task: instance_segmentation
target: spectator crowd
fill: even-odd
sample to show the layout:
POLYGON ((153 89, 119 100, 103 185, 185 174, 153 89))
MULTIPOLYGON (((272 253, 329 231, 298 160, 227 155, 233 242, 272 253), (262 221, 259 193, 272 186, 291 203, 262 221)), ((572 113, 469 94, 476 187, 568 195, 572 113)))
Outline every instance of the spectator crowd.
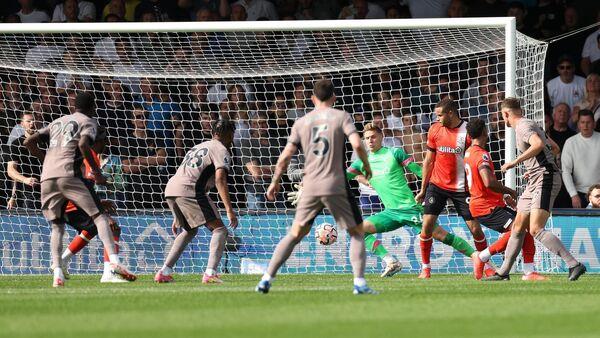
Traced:
MULTIPOLYGON (((322 76, 332 77, 338 91, 338 107, 351 113, 359 130, 371 120, 385 131, 384 145, 402 147, 420 163, 424 157, 426 132, 435 119, 432 113, 434 104, 447 96, 459 101, 463 118, 483 117, 489 122, 491 154, 498 169, 504 157, 504 124, 498 112, 499 103, 504 97, 504 55, 487 52, 462 58, 332 73, 238 79, 203 80, 80 75, 59 73, 1 70, 0 139, 6 169, 0 174, 1 206, 39 208, 39 162, 28 154, 22 144, 25 138, 57 117, 72 112, 77 91, 91 90, 96 94, 98 121, 107 131, 107 146, 100 159, 111 183, 101 194, 118 202, 118 207, 132 209, 163 209, 163 187, 190 147, 210 138, 210 122, 219 118, 233 119, 237 126, 233 150, 233 197, 238 206, 256 210, 285 207, 285 199, 269 203, 265 198, 265 191, 293 121, 311 110, 310 92, 313 81, 322 76)), ((444 17, 515 16, 519 31, 538 39, 550 39, 560 34, 573 33, 585 25, 600 21, 600 4, 590 1, 525 0, 521 1, 477 0, 322 1, 308 0, 176 0, 45 1, 20 0, 6 1, 0 12, 4 22, 35 22, 216 21, 361 19, 444 17)), ((600 28, 596 27, 550 44, 546 65, 546 133, 562 149, 559 157, 563 172, 564 187, 554 207, 585 207, 599 198, 600 164, 600 28)), ((148 69, 141 51, 156 44, 157 36, 109 36, 99 36, 89 49, 95 66, 116 74, 136 73, 138 69, 148 69)), ((60 59, 67 68, 78 56, 82 41, 72 38, 59 47, 47 45, 42 38, 27 54, 24 62, 36 69, 44 59, 60 59)), ((176 61, 202 55, 202 45, 218 43, 222 36, 191 33, 188 37, 191 43, 176 50, 162 51, 156 59, 170 60, 164 67, 175 72, 185 72, 176 61)), ((340 47, 339 57, 357 52, 360 46, 349 44, 340 47)), ((361 187, 360 191, 365 204, 377 203, 368 189, 361 187)), ((309 53, 313 43, 305 41, 297 44, 296 53, 309 53)), ((257 34, 257 44, 263 37, 270 44, 269 37, 257 34)), ((410 182, 416 189, 416 177, 410 182)))

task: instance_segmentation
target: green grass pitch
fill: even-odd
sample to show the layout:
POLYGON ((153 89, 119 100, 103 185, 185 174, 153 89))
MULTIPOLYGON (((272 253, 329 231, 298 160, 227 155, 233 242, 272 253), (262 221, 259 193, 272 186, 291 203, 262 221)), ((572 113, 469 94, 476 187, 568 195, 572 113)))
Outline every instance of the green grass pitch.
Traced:
POLYGON ((64 289, 51 289, 51 276, 0 276, 0 337, 167 337, 400 337, 600 337, 600 276, 584 275, 579 282, 568 282, 565 275, 552 275, 548 282, 522 282, 517 274, 510 282, 487 284, 473 280, 467 275, 434 275, 430 281, 418 280, 415 275, 402 275, 387 279, 368 275, 369 284, 382 293, 375 296, 355 296, 351 294, 351 275, 280 275, 268 295, 256 294, 253 289, 260 277, 244 275, 225 275, 223 285, 201 285, 198 275, 177 276, 177 283, 159 285, 152 283, 152 276, 142 276, 137 282, 129 284, 99 284, 99 276, 73 276, 64 289))

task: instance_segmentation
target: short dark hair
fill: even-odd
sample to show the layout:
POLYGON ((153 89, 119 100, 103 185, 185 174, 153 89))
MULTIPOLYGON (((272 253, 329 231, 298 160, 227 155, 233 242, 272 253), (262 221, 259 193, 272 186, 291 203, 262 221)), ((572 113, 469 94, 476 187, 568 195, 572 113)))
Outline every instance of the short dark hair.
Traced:
POLYGON ((77 94, 75 101, 75 106, 76 110, 78 110, 83 113, 90 113, 93 109, 95 106, 95 99, 93 95, 89 92, 81 92, 77 94))
POLYGON ((450 111, 451 111, 458 115, 458 105, 456 101, 449 97, 445 97, 436 104, 435 108, 442 108, 442 113, 446 113, 450 111))
POLYGON ((486 127, 486 124, 484 120, 479 118, 473 118, 466 124, 467 133, 472 139, 476 139, 482 135, 486 127))
POLYGON ((502 109, 521 110, 522 109, 521 106, 519 99, 518 99, 514 97, 507 97, 502 101, 501 106, 502 109))
POLYGON ((228 119, 219 119, 212 122, 212 134, 221 136, 225 135, 229 133, 233 134, 235 132, 236 126, 235 128, 235 123, 228 119))
POLYGON ((588 116, 592 118, 593 121, 594 119, 594 114, 591 110, 587 109, 583 109, 579 111, 578 114, 579 119, 584 116, 588 116))
POLYGON ((320 101, 326 101, 333 97, 334 93, 334 87, 332 82, 328 79, 321 79, 316 82, 314 86, 313 93, 320 101))
POLYGON ((587 196, 589 201, 589 198, 591 195, 593 191, 593 190, 598 189, 600 189, 600 183, 599 183, 592 185, 588 190, 587 196))

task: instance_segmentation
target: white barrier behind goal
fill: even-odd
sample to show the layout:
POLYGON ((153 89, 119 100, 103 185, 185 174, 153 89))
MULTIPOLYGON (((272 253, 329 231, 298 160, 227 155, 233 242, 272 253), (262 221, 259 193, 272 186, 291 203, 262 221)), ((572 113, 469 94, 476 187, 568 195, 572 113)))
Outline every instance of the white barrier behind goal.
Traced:
MULTIPOLYGON (((514 147, 498 115, 499 102, 506 96, 522 97, 527 115, 543 122, 543 62, 547 45, 517 33, 510 18, 292 22, 210 23, 38 24, 4 25, 0 27, 0 80, 3 90, 0 124, 4 166, 0 178, 0 244, 0 273, 45 273, 49 264, 49 228, 39 212, 39 190, 11 180, 6 174, 6 162, 16 160, 27 177, 39 173, 39 163, 26 156, 15 156, 24 131, 20 124, 23 114, 30 114, 35 129, 72 110, 76 92, 83 90, 95 92, 99 123, 107 129, 109 143, 101 162, 112 183, 106 188, 99 187, 101 197, 114 201, 120 210, 117 219, 123 228, 122 247, 127 264, 137 272, 153 272, 161 265, 173 239, 170 233, 171 216, 163 199, 163 188, 189 148, 210 136, 210 120, 226 117, 236 121, 237 129, 233 150, 233 168, 230 182, 234 205, 242 216, 240 227, 231 235, 222 270, 236 272, 251 272, 260 269, 290 225, 294 211, 282 194, 275 204, 263 201, 274 164, 285 143, 293 120, 311 110, 310 94, 313 81, 325 77, 333 79, 337 92, 336 107, 351 112, 359 130, 371 120, 385 129, 385 145, 403 148, 421 163, 424 155, 427 129, 435 118, 432 106, 447 95, 459 101, 463 118, 478 117, 488 120, 492 138, 490 150, 498 168, 506 156, 514 157, 514 147), (16 208, 5 208, 13 195, 16 208)), ((346 237, 342 233, 338 242, 330 247, 319 246, 311 236, 304 240, 284 267, 282 272, 350 272, 346 237)), ((409 229, 382 235, 384 244, 402 259, 408 273, 419 270, 420 254, 409 229)), ((436 242, 432 256, 433 269, 439 272, 468 272, 471 264, 460 255, 436 242)), ((202 232, 175 268, 184 272, 203 271, 208 249, 208 232, 202 232)), ((101 258, 99 245, 95 241, 70 264, 73 272, 90 273, 98 271, 101 258)), ((442 226, 472 241, 463 221, 454 216, 450 207, 448 216, 441 219, 442 226)), ((541 269, 553 267, 546 253, 537 253, 541 269)), ((369 272, 379 270, 379 262, 371 256, 368 262, 369 272)), ((288 192, 295 178, 286 176, 283 188, 288 192)), ((409 177, 412 189, 418 188, 414 177, 409 177)), ((334 222, 326 215, 316 222, 334 222)), ((374 211, 363 204, 365 216, 374 211)), ((357 199, 369 192, 356 190, 357 199)), ((498 237, 486 231, 489 242, 498 237)), ((508 178, 522 187, 522 181, 508 178)))

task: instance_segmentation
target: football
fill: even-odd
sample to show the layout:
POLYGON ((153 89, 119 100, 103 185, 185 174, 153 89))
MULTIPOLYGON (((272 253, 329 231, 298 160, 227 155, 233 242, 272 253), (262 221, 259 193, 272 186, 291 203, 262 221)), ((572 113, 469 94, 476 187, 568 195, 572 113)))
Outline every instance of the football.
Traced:
POLYGON ((338 234, 336 228, 332 225, 328 223, 322 223, 316 228, 315 233, 316 240, 323 245, 330 245, 336 242, 338 234))

